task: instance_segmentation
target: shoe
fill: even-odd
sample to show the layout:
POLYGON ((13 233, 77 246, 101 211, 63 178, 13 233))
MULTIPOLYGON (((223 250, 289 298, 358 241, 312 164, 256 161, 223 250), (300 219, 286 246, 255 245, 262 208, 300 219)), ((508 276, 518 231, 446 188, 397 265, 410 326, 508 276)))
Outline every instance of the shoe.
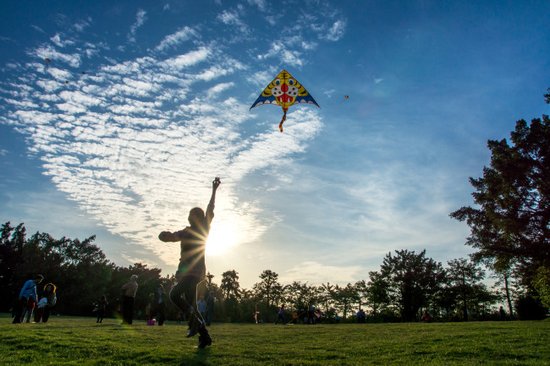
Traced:
POLYGON ((209 334, 201 334, 199 337, 199 341, 198 348, 203 349, 206 347, 211 345, 212 344, 212 340, 209 334))
POLYGON ((198 329, 196 328, 189 328, 186 336, 188 338, 195 336, 198 332, 198 329))

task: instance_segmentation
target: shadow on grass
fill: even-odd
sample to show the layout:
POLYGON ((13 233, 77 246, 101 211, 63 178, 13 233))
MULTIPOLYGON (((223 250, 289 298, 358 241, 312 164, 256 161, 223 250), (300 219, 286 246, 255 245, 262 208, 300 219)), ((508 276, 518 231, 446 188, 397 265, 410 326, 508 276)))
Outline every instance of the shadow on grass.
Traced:
POLYGON ((208 361, 210 354, 210 348, 201 349, 197 348, 195 353, 194 354, 184 355, 187 356, 179 360, 179 365, 183 366, 194 365, 209 365, 208 361))

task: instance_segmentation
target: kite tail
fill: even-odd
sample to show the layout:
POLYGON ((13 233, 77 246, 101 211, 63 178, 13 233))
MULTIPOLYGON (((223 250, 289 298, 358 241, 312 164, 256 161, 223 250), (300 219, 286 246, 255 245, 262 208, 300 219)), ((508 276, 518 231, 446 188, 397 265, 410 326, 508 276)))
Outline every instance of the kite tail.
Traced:
POLYGON ((284 112, 283 116, 279 125, 279 129, 282 134, 283 131, 283 123, 284 123, 286 119, 286 115, 287 111, 285 109, 284 112))

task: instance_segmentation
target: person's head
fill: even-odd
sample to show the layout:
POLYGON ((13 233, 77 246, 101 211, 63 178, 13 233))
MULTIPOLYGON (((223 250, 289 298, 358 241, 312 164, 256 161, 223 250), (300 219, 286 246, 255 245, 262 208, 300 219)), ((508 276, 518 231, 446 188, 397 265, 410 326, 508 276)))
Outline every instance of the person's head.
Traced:
POLYGON ((131 275, 130 280, 133 281, 137 281, 138 277, 136 274, 132 274, 134 275, 131 275))
POLYGON ((198 207, 197 207, 190 209, 188 220, 191 226, 194 227, 200 226, 204 224, 205 218, 205 214, 202 208, 198 207))
POLYGON ((34 279, 34 281, 36 284, 40 284, 44 279, 44 276, 40 274, 37 274, 34 279))
POLYGON ((44 287, 44 291, 48 293, 55 293, 56 291, 56 286, 52 283, 47 283, 44 287))

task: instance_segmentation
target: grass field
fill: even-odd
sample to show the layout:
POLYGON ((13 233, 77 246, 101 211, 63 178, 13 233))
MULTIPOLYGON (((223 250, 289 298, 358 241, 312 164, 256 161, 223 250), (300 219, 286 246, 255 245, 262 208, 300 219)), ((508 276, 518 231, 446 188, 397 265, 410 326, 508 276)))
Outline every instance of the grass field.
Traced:
POLYGON ((106 319, 103 324, 96 324, 93 318, 54 317, 46 324, 22 324, 12 325, 9 317, 1 317, 0 322, 0 365, 15 365, 27 363, 65 365, 139 365, 156 364, 181 365, 421 365, 550 365, 550 321, 502 322, 372 324, 308 325, 238 324, 213 324, 210 329, 214 344, 203 351, 196 348, 197 339, 185 339, 186 327, 181 325, 147 326, 141 320, 130 326, 124 326, 114 319, 106 319))

